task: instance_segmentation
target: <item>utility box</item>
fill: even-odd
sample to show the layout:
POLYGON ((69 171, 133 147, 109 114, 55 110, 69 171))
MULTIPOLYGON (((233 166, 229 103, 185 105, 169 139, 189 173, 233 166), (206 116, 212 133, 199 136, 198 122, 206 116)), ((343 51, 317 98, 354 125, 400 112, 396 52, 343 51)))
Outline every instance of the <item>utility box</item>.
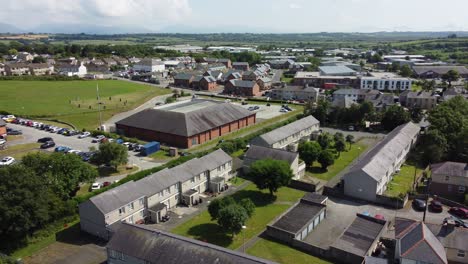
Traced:
POLYGON ((171 147, 169 150, 169 156, 173 157, 177 157, 178 155, 177 148, 171 147))
POLYGON ((147 156, 160 150, 160 143, 158 142, 152 141, 154 142, 150 142, 143 146, 140 152, 141 155, 146 156, 147 156))

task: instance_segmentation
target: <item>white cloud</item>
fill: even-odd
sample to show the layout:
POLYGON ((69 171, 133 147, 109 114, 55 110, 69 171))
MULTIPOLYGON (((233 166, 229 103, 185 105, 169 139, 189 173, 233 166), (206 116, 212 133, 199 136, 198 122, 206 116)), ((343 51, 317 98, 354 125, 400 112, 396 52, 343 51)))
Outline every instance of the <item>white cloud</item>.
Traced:
POLYGON ((291 3, 290 5, 289 3, 289 8, 292 9, 300 9, 301 7, 302 6, 296 3, 291 3))

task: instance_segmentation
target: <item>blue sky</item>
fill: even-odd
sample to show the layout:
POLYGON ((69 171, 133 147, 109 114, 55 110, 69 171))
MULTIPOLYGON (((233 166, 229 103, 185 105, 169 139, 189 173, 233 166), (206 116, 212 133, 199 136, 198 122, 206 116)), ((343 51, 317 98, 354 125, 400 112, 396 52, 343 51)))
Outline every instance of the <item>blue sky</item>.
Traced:
POLYGON ((83 24, 137 29, 141 27, 145 31, 187 31, 195 33, 199 31, 228 32, 264 32, 268 33, 293 32, 363 32, 386 31, 443 31, 468 30, 468 0, 297 0, 128 0, 0 0, 0 16, 3 22, 25 29, 35 28, 40 25, 83 24))

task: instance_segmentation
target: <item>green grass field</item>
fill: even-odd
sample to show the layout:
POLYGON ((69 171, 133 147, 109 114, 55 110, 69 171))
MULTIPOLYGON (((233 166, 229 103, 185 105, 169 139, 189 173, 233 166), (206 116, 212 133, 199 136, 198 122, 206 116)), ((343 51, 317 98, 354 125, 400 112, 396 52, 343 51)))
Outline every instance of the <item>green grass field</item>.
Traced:
POLYGON ((384 194, 393 197, 397 197, 405 194, 412 189, 412 185, 414 181, 415 170, 416 172, 416 176, 422 172, 422 170, 412 165, 404 164, 401 168, 399 173, 394 175, 393 179, 387 184, 387 189, 384 194))
POLYGON ((286 264, 292 263, 297 264, 327 264, 332 263, 324 260, 295 249, 286 245, 276 242, 264 239, 259 239, 251 248, 247 249, 247 253, 254 256, 274 261, 279 263, 286 264))
POLYGON ((79 128, 95 129, 99 124, 98 103, 96 89, 96 85, 99 84, 99 91, 101 98, 103 112, 102 113, 104 121, 109 118, 114 114, 128 110, 141 104, 155 96, 170 93, 170 90, 128 82, 113 80, 101 80, 97 81, 0 81, 0 110, 10 112, 18 116, 41 117, 60 120, 71 123, 79 128))
POLYGON ((276 194, 276 200, 272 200, 267 190, 259 191, 254 184, 250 184, 244 189, 239 191, 231 196, 237 201, 245 198, 249 198, 255 203, 256 207, 255 213, 246 223, 247 228, 233 238, 230 234, 226 233, 224 229, 217 225, 216 221, 212 221, 208 211, 206 211, 175 228, 171 232, 196 239, 232 249, 237 249, 243 244, 244 236, 246 241, 257 235, 266 228, 267 224, 295 203, 298 199, 304 195, 304 192, 285 187, 281 188, 276 194))
POLYGON ((354 160, 369 147, 365 145, 358 142, 352 145, 349 151, 342 152, 333 165, 329 166, 327 171, 323 171, 318 162, 314 162, 313 166, 307 170, 306 174, 307 176, 311 176, 319 179, 327 181, 331 179, 348 166, 354 160))
POLYGON ((17 160, 19 160, 24 156, 30 153, 40 152, 39 146, 42 144, 36 143, 28 143, 26 144, 22 144, 11 146, 3 150, 0 150, 0 158, 8 156, 10 156, 16 159, 17 160))

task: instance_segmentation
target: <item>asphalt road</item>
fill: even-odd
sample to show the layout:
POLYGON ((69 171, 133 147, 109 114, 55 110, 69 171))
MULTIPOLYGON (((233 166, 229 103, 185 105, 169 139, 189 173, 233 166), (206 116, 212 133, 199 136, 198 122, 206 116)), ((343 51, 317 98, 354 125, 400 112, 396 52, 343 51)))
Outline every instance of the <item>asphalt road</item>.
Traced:
MULTIPOLYGON (((30 127, 14 124, 8 124, 8 127, 19 130, 22 130, 23 134, 23 139, 7 142, 7 146, 10 145, 14 145, 30 143, 35 143, 39 138, 48 137, 52 137, 57 146, 67 146, 80 151, 89 151, 89 148, 93 146, 98 149, 98 143, 92 143, 92 138, 91 137, 80 139, 76 136, 71 136, 69 137, 58 134, 56 134, 30 127)), ((147 169, 161 165, 163 163, 158 163, 150 161, 144 157, 139 156, 137 152, 129 151, 129 163, 138 166, 141 170, 147 169)), ((113 176, 112 179, 115 180, 119 178, 119 176, 113 176)), ((101 178, 100 181, 106 181, 106 178, 101 178)), ((53 151, 55 149, 50 147, 49 151, 53 151)), ((122 178, 126 175, 124 175, 120 178, 122 178)))

